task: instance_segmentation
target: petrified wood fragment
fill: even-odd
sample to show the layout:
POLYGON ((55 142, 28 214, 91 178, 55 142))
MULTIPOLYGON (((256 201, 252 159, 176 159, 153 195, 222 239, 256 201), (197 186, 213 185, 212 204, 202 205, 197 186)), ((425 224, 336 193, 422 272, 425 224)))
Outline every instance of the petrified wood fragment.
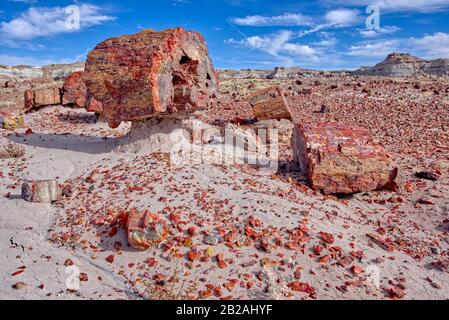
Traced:
POLYGON ((168 228, 166 223, 161 216, 145 211, 132 210, 129 214, 127 225, 127 237, 130 244, 135 248, 141 250, 145 250, 157 245, 166 239, 168 235, 168 228))
POLYGON ((53 180, 49 180, 47 181, 30 181, 22 183, 22 197, 27 201, 37 203, 50 203, 61 200, 62 190, 60 186, 57 181, 53 180))
POLYGON ((292 142, 295 158, 299 163, 301 170, 307 177, 312 188, 327 194, 348 194, 371 191, 386 187, 392 188, 398 172, 394 167, 390 158, 381 146, 373 140, 368 130, 357 126, 351 126, 334 123, 322 123, 320 124, 300 124, 295 127, 292 142))
POLYGON ((257 91, 249 96, 248 100, 252 107, 255 115, 258 120, 268 120, 273 119, 277 120, 286 119, 290 120, 292 117, 289 107, 288 103, 284 95, 282 88, 278 86, 274 86, 257 91))

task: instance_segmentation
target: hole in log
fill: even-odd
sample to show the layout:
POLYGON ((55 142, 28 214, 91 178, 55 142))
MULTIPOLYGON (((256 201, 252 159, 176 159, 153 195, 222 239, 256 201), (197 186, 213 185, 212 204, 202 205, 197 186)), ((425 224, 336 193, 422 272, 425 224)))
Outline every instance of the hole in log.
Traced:
POLYGON ((186 80, 184 79, 179 75, 175 73, 173 73, 173 81, 172 79, 173 86, 181 86, 186 85, 188 84, 186 80))
POLYGON ((187 64, 193 60, 186 55, 185 55, 181 57, 180 62, 181 65, 186 64, 187 64))

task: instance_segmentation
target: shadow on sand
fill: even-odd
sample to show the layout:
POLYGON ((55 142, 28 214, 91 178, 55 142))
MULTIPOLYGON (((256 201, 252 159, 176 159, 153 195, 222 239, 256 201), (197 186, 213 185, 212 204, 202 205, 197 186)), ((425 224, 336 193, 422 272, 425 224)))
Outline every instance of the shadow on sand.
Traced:
POLYGON ((68 134, 55 134, 34 133, 24 136, 11 135, 7 138, 12 142, 24 145, 41 148, 72 151, 77 152, 91 154, 99 154, 108 153, 118 146, 121 140, 120 138, 87 137, 87 136, 68 134))

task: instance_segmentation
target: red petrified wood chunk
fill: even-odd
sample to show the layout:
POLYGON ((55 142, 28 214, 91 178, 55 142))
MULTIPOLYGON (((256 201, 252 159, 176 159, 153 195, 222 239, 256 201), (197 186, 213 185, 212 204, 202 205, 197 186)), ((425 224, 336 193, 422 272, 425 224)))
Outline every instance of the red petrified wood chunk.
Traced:
POLYGON ((25 91, 24 98, 25 102, 25 106, 24 113, 28 112, 34 108, 38 108, 44 106, 54 105, 58 105, 62 104, 61 89, 56 87, 54 88, 34 90, 34 91, 29 90, 25 91))
POLYGON ((84 108, 89 112, 101 113, 103 112, 103 108, 102 103, 95 99, 95 98, 87 89, 87 95, 84 108))
POLYGON ((87 88, 83 81, 82 82, 83 71, 77 71, 79 72, 74 72, 69 75, 65 80, 63 86, 63 105, 71 105, 75 107, 82 108, 84 107, 86 102, 87 88))
POLYGON ((393 187, 398 171, 392 166, 392 161, 381 146, 373 140, 368 130, 357 126, 351 126, 334 123, 323 123, 319 124, 300 124, 295 127, 292 143, 295 158, 299 163, 301 169, 306 175, 312 188, 321 191, 325 194, 348 194, 371 191, 387 187, 393 187))
POLYGON ((218 94, 218 78, 208 54, 208 49, 204 39, 199 33, 187 31, 182 28, 176 28, 158 32, 151 30, 146 30, 134 35, 128 35, 109 39, 99 44, 88 56, 83 80, 95 99, 102 103, 104 116, 111 127, 115 128, 123 121, 138 120, 163 114, 189 113, 209 107, 218 94))
POLYGON ((291 120, 292 118, 291 112, 287 101, 284 95, 282 88, 278 86, 273 86, 258 91, 254 93, 249 96, 248 100, 252 107, 256 117, 259 121, 264 120, 268 120, 273 119, 277 120, 286 119, 291 120))
POLYGON ((166 222, 158 215, 150 213, 150 212, 133 210, 129 214, 127 225, 127 237, 130 244, 135 248, 141 250, 145 250, 157 245, 166 239, 168 235, 168 228, 166 222))

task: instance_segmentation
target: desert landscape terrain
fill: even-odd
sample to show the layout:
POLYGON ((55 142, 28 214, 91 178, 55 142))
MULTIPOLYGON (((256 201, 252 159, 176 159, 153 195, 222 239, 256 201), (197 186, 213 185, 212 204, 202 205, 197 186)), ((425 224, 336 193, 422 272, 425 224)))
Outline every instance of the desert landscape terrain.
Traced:
MULTIPOLYGON (((133 69, 134 85, 127 92, 115 92, 116 86, 128 87, 116 78, 105 90, 99 85, 118 73, 108 55, 118 41, 161 41, 151 33, 99 45, 84 63, 33 68, 25 66, 0 68, 0 109, 3 127, 0 131, 0 248, 2 252, 0 299, 145 299, 158 300, 197 299, 318 300, 449 299, 449 64, 447 60, 427 61, 405 54, 393 53, 377 66, 354 71, 320 71, 297 68, 278 68, 274 70, 217 70, 215 79, 205 51, 200 56, 198 69, 207 71, 206 85, 200 89, 210 93, 203 108, 184 107, 199 100, 189 90, 190 72, 197 64, 180 58, 181 72, 173 65, 173 95, 167 98, 163 80, 159 80, 161 103, 150 110, 134 106, 148 98, 141 70, 133 69), (218 134, 207 136, 192 144, 196 161, 173 165, 173 133, 181 128, 190 132, 195 122, 212 132, 221 133, 227 130, 244 137, 244 145, 258 144, 257 136, 247 133, 259 129, 278 129, 278 153, 269 160, 277 162, 277 170, 265 174, 242 153, 230 154, 234 161, 204 162, 213 146, 222 145, 218 134), (321 181, 302 167, 300 154, 295 154, 295 136, 307 131, 298 124, 310 126, 312 132, 328 125, 338 135, 348 128, 366 128, 350 138, 355 141, 348 155, 340 143, 338 152, 318 146, 319 160, 308 170, 317 169, 329 152, 342 153, 328 169, 342 167, 343 172, 323 172, 331 176, 321 181), (360 160, 362 166, 376 166, 383 161, 363 153, 374 144, 369 135, 386 151, 389 166, 396 168, 395 188, 363 188, 390 172, 377 168, 371 177, 366 167, 357 169, 358 179, 347 168, 360 160), (291 117, 274 117, 261 120, 250 100, 258 98, 262 89, 279 88, 291 117), (139 236, 153 242, 136 242, 131 233, 142 227, 129 221, 140 214, 154 226, 139 236), (42 195, 36 190, 38 181, 54 181, 57 185, 42 195), (177 106, 157 114, 165 99, 174 99, 177 106), (92 99, 97 99, 104 107, 99 109, 92 99), (41 93, 44 103, 36 103, 41 93), (355 192, 343 192, 345 186, 355 192), (79 88, 84 82, 89 90, 79 88)), ((188 38, 185 45, 189 48, 196 39, 188 38)))

